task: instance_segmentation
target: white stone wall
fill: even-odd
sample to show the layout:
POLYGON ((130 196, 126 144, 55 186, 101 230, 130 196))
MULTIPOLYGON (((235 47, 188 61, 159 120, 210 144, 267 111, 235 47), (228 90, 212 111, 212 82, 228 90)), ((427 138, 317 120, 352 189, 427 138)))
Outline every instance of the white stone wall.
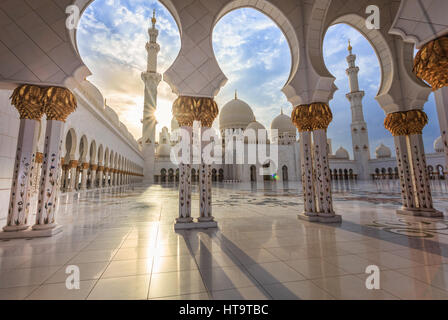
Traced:
MULTIPOLYGON (((78 102, 78 108, 68 119, 65 125, 63 140, 63 156, 65 156, 65 138, 69 129, 74 129, 76 136, 78 148, 75 156, 79 158, 79 144, 82 137, 86 136, 89 149, 92 141, 95 140, 97 151, 101 144, 106 150, 106 147, 125 158, 133 162, 138 166, 143 168, 143 158, 136 142, 128 133, 126 128, 116 119, 105 111, 101 111, 102 107, 95 101, 90 98, 84 99, 79 92, 75 92, 78 102)), ((14 161, 16 151, 19 126, 19 116, 17 110, 10 103, 10 97, 13 90, 0 90, 0 220, 6 219, 9 203, 10 191, 12 180, 14 161)), ((46 123, 46 119, 41 120, 41 128, 38 146, 38 151, 42 153, 46 123)), ((91 162, 88 155, 86 161, 91 162)))
POLYGON ((7 214, 9 203, 10 191, 12 180, 15 153, 16 151, 17 139, 19 127, 19 115, 15 108, 12 107, 8 101, 12 91, 8 90, 0 90, 0 220, 5 219, 7 214))

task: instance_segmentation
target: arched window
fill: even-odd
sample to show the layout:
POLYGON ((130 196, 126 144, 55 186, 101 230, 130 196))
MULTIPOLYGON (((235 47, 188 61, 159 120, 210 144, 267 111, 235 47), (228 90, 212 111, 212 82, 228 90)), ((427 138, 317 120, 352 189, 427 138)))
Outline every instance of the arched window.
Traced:
POLYGON ((161 182, 166 182, 167 176, 167 171, 166 169, 162 169, 161 172, 161 182))

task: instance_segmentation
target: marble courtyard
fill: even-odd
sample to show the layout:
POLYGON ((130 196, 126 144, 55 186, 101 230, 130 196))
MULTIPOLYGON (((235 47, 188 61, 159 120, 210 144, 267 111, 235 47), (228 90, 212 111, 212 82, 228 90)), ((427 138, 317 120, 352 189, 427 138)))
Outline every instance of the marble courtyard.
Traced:
MULTIPOLYGON (((297 183, 250 185, 221 185, 213 188, 215 202, 214 215, 220 225, 219 229, 175 232, 172 225, 177 209, 177 190, 175 185, 144 187, 121 187, 107 192, 93 191, 84 194, 63 196, 59 216, 64 232, 50 239, 26 239, 0 243, 0 299, 448 299, 448 221, 406 216, 397 217, 394 210, 400 202, 399 191, 395 182, 356 184, 343 183, 334 184, 334 208, 344 217, 341 225, 316 224, 296 219, 295 208, 302 205, 303 198, 297 196, 300 187, 297 183), (381 290, 367 290, 365 286, 366 267, 373 264, 381 268, 381 290), (81 271, 81 290, 66 290, 67 265, 78 265, 81 271)), ((448 209, 447 185, 435 185, 435 204, 442 209, 448 209)))
MULTIPOLYGON (((448 32, 446 0, 161 0, 157 2, 166 12, 158 16, 155 8, 143 8, 139 13, 145 33, 140 49, 145 49, 145 56, 130 57, 144 61, 145 67, 127 66, 144 89, 136 98, 110 106, 106 95, 114 94, 88 80, 93 75, 78 47, 79 22, 96 0, 0 0, 0 238, 0 300, 264 300, 430 300, 448 300, 448 32), (213 45, 214 28, 227 13, 244 8, 253 8, 270 19, 281 32, 290 50, 289 75, 279 91, 290 108, 287 115, 280 103, 268 129, 256 118, 265 106, 251 106, 237 95, 222 105, 218 95, 229 80, 217 60, 213 45), (346 116, 351 121, 345 138, 353 145, 350 151, 342 147, 333 152, 330 124, 336 123, 336 78, 326 66, 324 39, 330 28, 341 23, 360 33, 376 54, 379 76, 378 91, 369 97, 360 80, 366 66, 352 41, 343 41, 345 55, 340 63, 349 91, 345 92, 346 116), (159 35, 172 29, 179 34, 179 52, 162 74, 159 66, 163 51, 159 35), (363 104, 368 97, 377 105, 376 116, 390 141, 391 149, 375 137, 363 104), (163 110, 161 82, 173 97, 169 103, 171 127, 158 128, 158 111, 163 110), (126 104, 139 111, 137 122, 122 111, 126 104), (437 139, 427 134, 437 121, 437 139), (178 28, 166 26, 168 16, 178 28), (141 133, 130 129, 136 122, 141 133)), ((89 42, 102 45, 94 35, 86 33, 89 42)), ((139 51, 126 45, 126 58, 139 51)), ((107 1, 116 14, 115 1, 107 1)), ((261 93, 266 87, 254 85, 261 93)))

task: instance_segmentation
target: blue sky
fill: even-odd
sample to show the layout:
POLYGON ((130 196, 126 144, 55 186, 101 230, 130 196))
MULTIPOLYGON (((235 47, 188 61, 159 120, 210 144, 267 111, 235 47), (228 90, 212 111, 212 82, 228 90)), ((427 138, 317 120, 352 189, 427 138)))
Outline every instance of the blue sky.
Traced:
MULTIPOLYGON (((78 44, 81 56, 93 74, 88 80, 95 84, 102 92, 110 106, 115 109, 132 134, 138 139, 141 135, 141 123, 144 87, 139 74, 146 69, 146 56, 145 44, 148 38, 147 32, 153 7, 157 10, 158 26, 160 31, 159 40, 161 47, 159 58, 159 69, 162 74, 175 59, 180 49, 180 38, 176 23, 166 8, 156 1, 140 0, 96 0, 87 10, 81 20, 78 32, 78 44)), ((216 98, 220 108, 234 96, 234 91, 238 90, 239 98, 246 101, 252 108, 258 121, 269 128, 273 118, 280 113, 281 108, 289 115, 293 109, 280 90, 288 79, 291 66, 291 59, 289 46, 281 31, 268 17, 253 9, 247 8, 230 12, 217 23, 213 35, 213 45, 218 63, 229 80, 216 98)), ((330 103, 335 118, 327 131, 333 142, 333 152, 341 145, 352 153, 350 130, 351 115, 350 106, 344 95, 349 91, 346 73, 347 40, 351 39, 360 69, 360 88, 366 92, 364 100, 364 111, 368 126, 372 153, 381 142, 393 148, 393 138, 383 125, 384 113, 374 98, 377 92, 380 79, 380 71, 377 58, 370 44, 355 30, 345 25, 335 25, 328 30, 324 43, 324 56, 328 69, 336 78, 336 84, 339 89, 330 103)), ((159 123, 158 129, 170 125, 172 103, 176 97, 166 83, 162 82, 159 88, 159 99, 157 115, 159 123)), ((425 107, 431 123, 423 130, 426 152, 433 152, 433 142, 440 134, 435 107, 434 97, 432 93, 425 107)))

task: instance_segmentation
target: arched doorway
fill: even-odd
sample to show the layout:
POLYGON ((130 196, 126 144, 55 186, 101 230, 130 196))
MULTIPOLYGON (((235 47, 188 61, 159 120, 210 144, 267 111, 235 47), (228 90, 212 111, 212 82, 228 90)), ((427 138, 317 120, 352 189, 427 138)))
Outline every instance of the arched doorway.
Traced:
POLYGON ((250 168, 250 176, 251 182, 255 182, 257 181, 256 166, 254 165, 253 164, 250 168))
POLYGON ((286 165, 282 167, 282 177, 283 181, 288 181, 288 169, 286 165))
POLYGON ((221 182, 223 182, 224 178, 224 171, 223 169, 219 169, 218 181, 221 182))
POLYGON ((214 169, 212 169, 212 181, 215 182, 217 181, 217 171, 214 167, 214 169))

